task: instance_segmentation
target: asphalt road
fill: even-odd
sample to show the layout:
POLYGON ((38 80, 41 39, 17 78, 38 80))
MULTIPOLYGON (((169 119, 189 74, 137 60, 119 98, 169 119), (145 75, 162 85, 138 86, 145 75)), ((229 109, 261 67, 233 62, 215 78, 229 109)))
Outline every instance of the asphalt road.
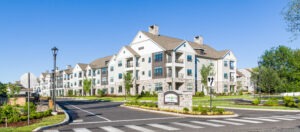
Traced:
POLYGON ((71 122, 70 124, 50 129, 45 131, 58 132, 103 132, 107 131, 116 132, 134 132, 138 131, 143 132, 150 132, 173 131, 196 132, 286 132, 300 132, 300 113, 288 112, 251 111, 245 110, 231 110, 240 115, 240 117, 219 119, 209 119, 189 118, 146 112, 120 107, 121 103, 110 102, 88 101, 60 100, 57 102, 62 105, 68 112, 71 118, 71 122))

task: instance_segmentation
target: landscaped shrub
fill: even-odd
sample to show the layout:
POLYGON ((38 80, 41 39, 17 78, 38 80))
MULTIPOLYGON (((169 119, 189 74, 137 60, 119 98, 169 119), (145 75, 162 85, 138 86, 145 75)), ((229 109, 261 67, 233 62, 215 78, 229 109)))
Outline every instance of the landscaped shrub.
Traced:
POLYGON ((26 116, 22 116, 20 117, 21 121, 25 121, 29 118, 26 116))
POLYGON ((156 108, 158 107, 156 103, 152 102, 142 102, 136 101, 132 101, 130 102, 126 102, 125 105, 141 106, 147 107, 156 108))
POLYGON ((260 104, 260 100, 261 99, 257 98, 253 100, 252 103, 254 105, 259 105, 260 104))
POLYGON ((186 113, 190 112, 189 111, 189 109, 185 107, 184 109, 183 107, 183 112, 186 113))
POLYGON ((296 107, 297 106, 293 97, 289 96, 284 96, 283 99, 285 106, 290 107, 296 107))
POLYGON ((211 111, 209 109, 211 108, 207 107, 204 107, 200 105, 197 107, 199 108, 199 112, 202 112, 200 113, 206 115, 207 113, 207 112, 211 111))
POLYGON ((152 93, 152 95, 150 91, 142 91, 139 97, 157 97, 157 93, 155 92, 152 93))
POLYGON ((279 104, 277 99, 275 98, 270 98, 263 104, 266 106, 278 106, 279 104))
POLYGON ((46 111, 45 110, 43 114, 44 116, 44 117, 52 115, 51 114, 52 110, 50 109, 46 111))
POLYGON ((101 97, 105 96, 105 91, 100 89, 98 89, 97 92, 98 96, 101 97))
MULTIPOLYGON (((34 103, 30 102, 29 105, 30 110, 29 108, 30 112, 31 113, 32 113, 36 111, 36 105, 34 103)), ((23 110, 24 114, 26 114, 27 116, 28 110, 28 104, 27 102, 23 108, 24 112, 23 110)))
POLYGON ((70 97, 74 96, 73 90, 68 90, 68 96, 70 97))
POLYGON ((219 114, 223 114, 225 111, 226 110, 222 108, 218 108, 218 110, 217 108, 215 112, 218 112, 219 114))
POLYGON ((196 92, 195 95, 197 97, 204 97, 205 95, 203 91, 201 92, 196 92))
POLYGON ((193 106, 192 109, 193 112, 198 112, 199 111, 199 107, 195 106, 193 106))

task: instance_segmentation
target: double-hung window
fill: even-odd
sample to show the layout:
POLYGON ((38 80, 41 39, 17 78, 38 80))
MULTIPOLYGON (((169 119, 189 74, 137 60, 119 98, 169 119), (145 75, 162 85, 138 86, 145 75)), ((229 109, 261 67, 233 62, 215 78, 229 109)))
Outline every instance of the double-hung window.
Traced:
POLYGON ((188 76, 192 76, 192 69, 187 69, 187 74, 188 76))
POLYGON ((224 79, 228 79, 228 73, 224 73, 224 79))
POLYGON ((155 83, 155 91, 162 91, 163 87, 162 88, 162 83, 155 83))
POLYGON ((118 67, 122 67, 122 61, 118 61, 118 67))
POLYGON ((119 73, 118 76, 119 79, 122 79, 122 73, 119 73))
POLYGON ((161 52, 157 53, 155 53, 154 55, 155 59, 154 57, 155 62, 161 62, 163 59, 163 53, 161 52))
POLYGON ((163 71, 162 67, 155 67, 154 70, 154 75, 157 76, 162 76, 163 75, 163 71))
POLYGON ((192 62, 192 55, 187 55, 187 60, 188 62, 192 62))

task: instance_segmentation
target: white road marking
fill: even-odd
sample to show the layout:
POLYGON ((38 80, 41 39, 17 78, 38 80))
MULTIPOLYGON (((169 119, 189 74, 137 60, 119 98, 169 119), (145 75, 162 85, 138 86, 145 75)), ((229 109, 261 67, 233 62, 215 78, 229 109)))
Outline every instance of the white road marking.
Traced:
POLYGON ((192 128, 196 128, 196 129, 200 128, 204 128, 203 127, 195 125, 183 123, 175 122, 170 123, 172 124, 182 126, 192 128))
POLYGON ((283 118, 287 118, 300 119, 300 116, 298 115, 286 115, 282 116, 271 116, 274 117, 283 118))
POLYGON ((207 125, 208 126, 219 127, 223 127, 224 125, 219 124, 215 124, 206 122, 196 121, 189 121, 196 124, 207 125))
POLYGON ((117 128, 111 126, 107 126, 105 127, 99 127, 102 129, 108 132, 125 132, 117 128))
POLYGON ((168 126, 160 124, 147 124, 147 125, 158 128, 169 131, 173 131, 180 130, 180 129, 173 127, 168 126))
POLYGON ((86 128, 74 128, 74 130, 73 128, 74 132, 92 132, 86 128))
POLYGON ((209 120, 207 121, 213 122, 220 123, 234 125, 238 125, 236 126, 240 125, 244 125, 245 124, 233 122, 221 120, 209 120))
POLYGON ((126 127, 142 132, 154 132, 154 131, 146 128, 134 125, 125 125, 125 127, 126 127))
POLYGON ((99 118, 103 119, 107 121, 112 121, 104 117, 97 115, 96 114, 86 110, 84 110, 76 106, 68 104, 70 105, 70 106, 82 111, 93 115, 98 117, 99 118))
POLYGON ((42 132, 60 132, 57 130, 45 130, 42 132))
POLYGON ((262 123, 264 122, 256 121, 249 120, 241 119, 235 119, 231 118, 233 119, 226 119, 224 120, 236 121, 241 122, 252 123, 259 124, 257 123, 262 123))
POLYGON ((163 118, 152 118, 138 119, 123 120, 106 121, 91 122, 85 122, 79 123, 81 122, 77 123, 70 123, 70 125, 87 124, 96 124, 100 123, 98 124, 102 123, 113 122, 127 122, 138 121, 142 121, 157 120, 172 119, 185 118, 183 117, 165 117, 163 118))
POLYGON ((291 119, 284 117, 269 117, 269 118, 281 120, 290 121, 297 120, 295 119, 291 119))
POLYGON ((78 120, 74 120, 72 121, 77 123, 78 122, 83 122, 83 120, 79 119, 78 120))
POLYGON ((244 119, 257 120, 262 121, 275 122, 279 122, 279 120, 270 119, 262 118, 244 118, 244 119))

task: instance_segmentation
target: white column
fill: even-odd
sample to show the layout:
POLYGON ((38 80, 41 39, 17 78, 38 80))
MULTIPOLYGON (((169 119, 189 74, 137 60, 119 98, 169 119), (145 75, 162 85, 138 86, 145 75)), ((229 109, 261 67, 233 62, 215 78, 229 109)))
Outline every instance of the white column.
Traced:
POLYGON ((172 61, 172 90, 175 90, 176 85, 175 81, 176 77, 176 72, 175 63, 176 55, 175 51, 172 51, 172 57, 171 55, 172 61))
POLYGON ((131 94, 135 95, 136 93, 136 79, 137 81, 136 74, 136 67, 137 61, 135 55, 133 58, 133 75, 132 75, 135 80, 134 79, 133 83, 132 87, 133 85, 132 91, 133 93, 131 94))

